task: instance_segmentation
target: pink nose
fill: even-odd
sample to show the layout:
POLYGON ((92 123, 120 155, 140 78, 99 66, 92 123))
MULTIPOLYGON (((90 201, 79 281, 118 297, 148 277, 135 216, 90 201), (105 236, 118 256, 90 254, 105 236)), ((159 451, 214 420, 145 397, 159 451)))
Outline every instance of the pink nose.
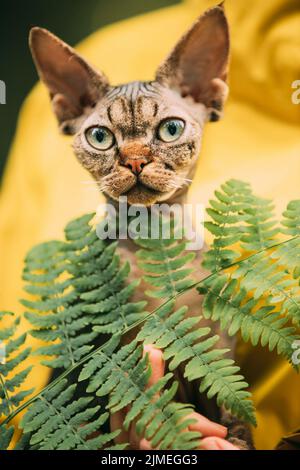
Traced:
POLYGON ((136 175, 140 174, 145 166, 146 166, 148 162, 146 158, 141 158, 136 158, 135 159, 131 158, 127 159, 124 164, 124 166, 126 166, 128 168, 136 175))

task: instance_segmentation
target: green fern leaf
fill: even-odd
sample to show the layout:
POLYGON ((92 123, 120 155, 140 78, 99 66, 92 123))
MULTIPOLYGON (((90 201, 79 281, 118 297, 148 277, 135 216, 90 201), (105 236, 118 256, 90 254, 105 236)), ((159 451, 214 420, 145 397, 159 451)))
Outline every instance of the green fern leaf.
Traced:
POLYGON ((8 450, 11 444, 14 433, 14 427, 9 427, 0 424, 0 449, 1 451, 8 450))
POLYGON ((283 268, 287 269, 294 279, 300 279, 300 200, 296 200, 289 203, 286 210, 283 214, 282 227, 283 225, 282 233, 294 237, 285 244, 281 246, 278 246, 275 252, 272 256, 283 268))
POLYGON ((283 214, 284 218, 282 222, 282 224, 284 227, 284 231, 283 233, 294 236, 299 236, 300 230, 300 200, 294 200, 289 203, 286 210, 283 214))
POLYGON ((292 345, 297 338, 295 334, 295 328, 286 326, 288 319, 281 317, 279 313, 274 310, 274 307, 268 304, 261 306, 261 297, 252 297, 248 298, 248 294, 253 277, 257 278, 260 266, 256 270, 248 271, 249 279, 244 271, 246 262, 243 262, 231 278, 230 274, 216 275, 203 283, 198 289, 200 293, 205 295, 203 306, 203 316, 214 321, 220 321, 221 328, 228 330, 229 335, 234 335, 240 330, 244 341, 250 341, 255 347, 259 342, 264 346, 268 346, 269 350, 277 349, 278 354, 281 354, 290 360, 293 353, 292 345))
MULTIPOLYGON (((20 370, 19 366, 29 356, 30 348, 24 348, 23 346, 27 335, 22 335, 15 337, 16 330, 20 322, 20 318, 15 318, 9 327, 5 328, 0 331, 0 343, 3 357, 0 357, 0 419, 2 415, 7 416, 16 408, 17 408, 24 399, 33 392, 33 389, 29 390, 19 390, 30 372, 32 368, 31 367, 27 367, 20 370)), ((0 320, 8 315, 13 317, 13 314, 9 312, 0 312, 0 320)))
MULTIPOLYGON (((120 431, 105 433, 104 428, 110 414, 128 408, 123 425, 127 430, 133 422, 138 434, 148 439, 155 449, 196 449, 199 443, 199 433, 183 432, 190 423, 191 405, 174 402, 178 387, 171 372, 183 365, 186 380, 199 382, 199 391, 250 423, 255 424, 254 410, 247 384, 234 362, 226 357, 228 350, 218 348, 219 336, 213 336, 209 328, 201 328, 200 318, 188 317, 186 307, 174 311, 174 298, 195 285, 190 264, 196 255, 186 251, 186 246, 172 225, 169 238, 137 239, 139 264, 145 273, 144 279, 150 286, 147 295, 168 301, 150 315, 145 312, 146 302, 134 303, 130 300, 139 282, 128 283, 129 263, 121 264, 116 243, 100 240, 91 224, 93 213, 70 222, 65 229, 65 240, 46 243, 34 248, 27 256, 24 272, 27 292, 31 297, 23 301, 27 309, 26 316, 33 326, 32 335, 46 343, 36 353, 51 357, 42 362, 50 367, 68 370, 29 402, 29 408, 22 420, 23 436, 18 445, 22 448, 53 450, 60 449, 124 449, 126 445, 115 445, 114 440, 120 431), (148 383, 151 372, 147 354, 144 358, 141 340, 161 348, 168 363, 169 372, 150 388, 148 383), (137 339, 120 348, 120 335, 138 325, 142 326, 137 339), (76 395, 77 386, 64 379, 73 377, 73 371, 80 381, 88 381, 87 394, 76 395), (106 337, 117 332, 108 343, 95 349, 106 337), (99 403, 106 405, 106 412, 102 412, 99 403)), ((294 238, 279 243, 276 239, 279 230, 273 218, 273 206, 269 201, 255 196, 247 183, 231 179, 221 187, 207 212, 211 219, 205 226, 214 236, 212 247, 205 255, 204 266, 214 273, 198 284, 198 291, 204 295, 203 317, 219 323, 231 336, 240 331, 243 340, 275 350, 291 361, 294 350, 293 345, 299 338, 290 323, 300 326, 300 201, 292 201, 284 213, 282 233, 294 238)), ((23 347, 25 336, 15 337, 18 319, 0 333, 0 341, 5 343, 8 361, 0 366, 0 413, 8 417, 0 427, 0 449, 11 446, 12 428, 5 427, 30 392, 21 390, 30 369, 19 367, 31 351, 23 347)))
MULTIPOLYGON (((288 275, 287 269, 289 266, 288 258, 291 257, 295 249, 295 240, 285 242, 282 246, 275 247, 269 257, 266 257, 265 253, 261 253, 250 259, 243 262, 237 270, 233 273, 233 277, 241 279, 241 283, 244 289, 248 292, 253 292, 254 299, 258 300, 267 297, 267 303, 277 308, 287 319, 290 318, 296 325, 300 326, 300 293, 299 280, 292 275, 288 275)), ((300 237, 298 243, 298 251, 300 248, 300 237)), ((293 270, 294 260, 290 269, 293 270)))
POLYGON ((250 251, 256 251, 264 249, 272 245, 278 230, 273 219, 273 205, 267 200, 257 197, 253 194, 249 184, 235 180, 230 180, 221 186, 221 191, 215 191, 216 199, 210 201, 211 207, 206 211, 213 221, 205 223, 206 228, 215 236, 210 250, 205 253, 203 266, 213 272, 226 267, 237 261, 245 250, 250 251), (238 242, 242 242, 239 248, 235 246, 238 242))
POLYGON ((117 245, 98 239, 96 232, 90 225, 93 215, 89 214, 69 223, 65 230, 66 242, 51 242, 37 246, 27 255, 24 273, 24 278, 28 283, 25 289, 30 294, 36 296, 31 300, 26 299, 21 302, 30 310, 24 314, 34 327, 30 334, 48 344, 36 350, 36 354, 51 357, 41 362, 51 368, 67 368, 74 365, 92 350, 98 337, 105 334, 123 330, 144 316, 143 310, 146 303, 129 303, 130 298, 137 286, 136 282, 126 285, 130 265, 126 263, 120 268, 120 260, 116 252, 117 245), (98 325, 98 330, 91 329, 94 324, 98 325))
POLYGON ((108 418, 108 413, 100 414, 100 406, 89 406, 94 398, 90 397, 82 397, 77 400, 73 399, 77 385, 72 385, 68 386, 67 380, 61 380, 58 384, 54 385, 47 391, 41 393, 25 414, 21 421, 20 426, 26 434, 30 434, 30 446, 35 449, 42 450, 99 450, 110 444, 120 431, 116 431, 111 433, 102 433, 101 428, 108 418), (90 437, 96 431, 100 434, 96 437, 90 437))
POLYGON ((138 335, 137 339, 163 349, 165 359, 170 361, 169 366, 170 370, 174 370, 185 361, 185 375, 189 381, 200 379, 200 392, 206 392, 209 398, 216 396, 218 405, 223 405, 237 415, 255 424, 253 403, 249 400, 251 394, 244 389, 248 386, 241 375, 237 375, 239 368, 235 365, 233 360, 223 358, 228 350, 215 348, 219 338, 218 336, 210 336, 210 328, 196 328, 202 318, 184 318, 188 308, 182 308, 173 313, 174 303, 168 302, 151 315, 138 335))
MULTIPOLYGON (((119 337, 112 337, 111 341, 88 362, 84 366, 78 380, 89 380, 87 391, 101 397, 109 396, 107 408, 110 413, 114 413, 130 405, 130 410, 127 414, 124 423, 125 430, 135 420, 137 420, 136 427, 137 433, 146 437, 155 448, 168 449, 179 449, 183 445, 179 438, 179 433, 194 421, 187 417, 193 409, 188 405, 174 404, 173 400, 177 389, 177 383, 173 384, 170 389, 164 388, 173 375, 169 373, 148 389, 146 388, 151 372, 148 363, 148 356, 142 357, 143 347, 134 341, 118 350, 119 337)), ((188 432, 185 441, 186 448, 196 448, 199 444, 199 433, 188 432)))
MULTIPOLYGON (((195 253, 186 253, 186 242, 177 238, 176 228, 171 226, 170 231, 170 239, 165 239, 161 238, 157 239, 136 239, 135 243, 142 248, 137 253, 140 268, 146 273, 143 279, 155 289, 145 291, 148 296, 158 298, 167 298, 176 296, 181 291, 186 289, 191 286, 195 281, 189 276, 193 272, 192 268, 186 267, 195 257, 195 253)), ((163 218, 160 222, 160 231, 166 222, 163 218)))

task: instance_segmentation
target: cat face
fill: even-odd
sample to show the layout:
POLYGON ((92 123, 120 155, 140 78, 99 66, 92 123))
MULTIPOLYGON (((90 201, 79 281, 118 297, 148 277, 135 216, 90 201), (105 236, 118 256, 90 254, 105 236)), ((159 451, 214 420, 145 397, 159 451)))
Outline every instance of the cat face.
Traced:
POLYGON ((218 121, 227 95, 226 79, 229 49, 228 27, 223 8, 219 6, 206 12, 193 26, 181 40, 163 64, 158 69, 155 80, 150 82, 134 82, 115 87, 110 86, 105 76, 91 68, 74 50, 46 30, 35 28, 31 31, 30 43, 34 59, 41 78, 49 88, 54 110, 64 134, 74 135, 73 148, 78 159, 97 181, 100 189, 107 197, 117 201, 120 196, 127 196, 128 204, 142 204, 147 206, 160 201, 168 201, 187 189, 193 175, 200 148, 204 124, 207 120, 218 121))
POLYGON ((175 92, 157 82, 134 82, 123 86, 111 88, 97 104, 93 112, 83 122, 75 138, 74 149, 79 160, 98 182, 102 192, 116 201, 122 195, 126 194, 129 204, 151 204, 155 202, 169 200, 173 195, 186 187, 190 181, 199 150, 203 125, 208 115, 204 105, 192 105, 175 92))

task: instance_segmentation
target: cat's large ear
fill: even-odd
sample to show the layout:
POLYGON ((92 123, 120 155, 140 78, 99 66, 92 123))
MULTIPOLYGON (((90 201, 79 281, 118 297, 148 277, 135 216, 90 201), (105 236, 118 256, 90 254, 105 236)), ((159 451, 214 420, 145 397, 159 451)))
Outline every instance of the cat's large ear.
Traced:
POLYGON ((228 24, 222 4, 206 11, 195 23, 189 31, 185 34, 165 61, 159 68, 156 75, 156 80, 168 86, 177 90, 184 96, 191 96, 195 102, 205 104, 209 112, 209 116, 212 121, 218 120, 228 93, 228 87, 226 83, 228 67, 230 45, 228 24))
POLYGON ((49 89, 54 111, 61 126, 62 132, 66 134, 72 134, 76 132, 77 124, 82 116, 90 111, 107 90, 109 86, 108 82, 105 76, 97 72, 79 55, 69 46, 50 32, 42 28, 34 27, 30 33, 29 43, 32 54, 39 76, 49 89))

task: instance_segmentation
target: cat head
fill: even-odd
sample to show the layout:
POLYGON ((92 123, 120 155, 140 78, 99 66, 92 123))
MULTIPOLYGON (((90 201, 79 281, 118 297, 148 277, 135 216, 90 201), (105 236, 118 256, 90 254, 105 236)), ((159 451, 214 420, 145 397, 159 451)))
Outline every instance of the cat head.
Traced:
POLYGON ((63 133, 75 136, 73 146, 77 158, 99 183, 100 190, 108 197, 114 200, 126 195, 130 204, 143 204, 148 206, 156 202, 170 200, 185 190, 192 178, 199 153, 204 124, 208 121, 218 121, 229 90, 226 83, 229 51, 229 36, 227 20, 222 5, 206 11, 182 38, 168 57, 158 69, 154 80, 150 82, 134 82, 118 86, 111 86, 105 75, 95 70, 70 47, 48 31, 37 27, 32 29, 30 35, 30 47, 40 77, 49 90, 54 112, 63 133))

